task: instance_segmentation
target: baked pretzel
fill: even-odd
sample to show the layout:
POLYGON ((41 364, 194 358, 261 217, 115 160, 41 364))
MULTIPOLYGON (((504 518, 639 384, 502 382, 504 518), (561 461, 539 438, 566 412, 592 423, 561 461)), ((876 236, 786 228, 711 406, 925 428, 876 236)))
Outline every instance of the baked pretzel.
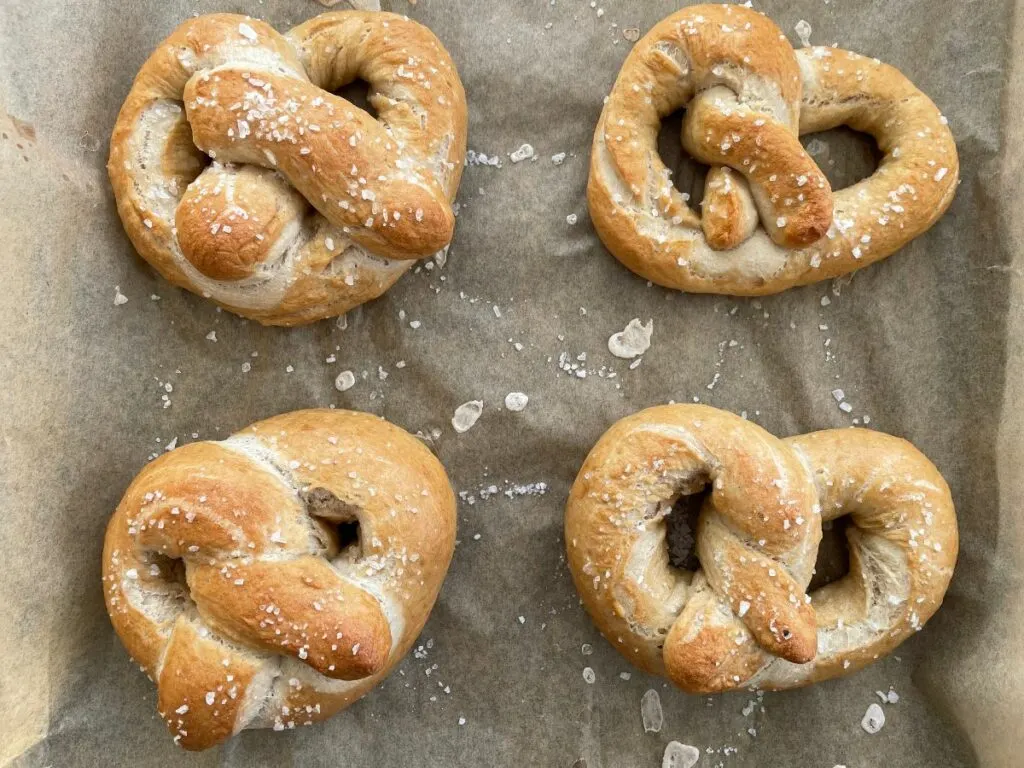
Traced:
POLYGON ((256 423, 221 442, 195 442, 166 454, 146 466, 132 482, 108 525, 103 554, 104 596, 114 627, 131 655, 158 686, 158 708, 178 744, 192 750, 208 748, 247 728, 290 728, 325 719, 361 697, 382 679, 407 652, 427 620, 454 551, 455 500, 443 467, 416 438, 375 416, 340 410, 305 410, 285 414, 256 423), (338 523, 359 523, 355 542, 338 539, 338 523))
POLYGON ((957 522, 948 487, 935 467, 907 441, 872 431, 853 429, 823 431, 781 440, 738 416, 706 406, 674 405, 647 409, 615 423, 592 449, 575 481, 566 510, 565 531, 569 565, 586 608, 603 634, 625 657, 647 671, 665 676, 690 693, 713 693, 748 686, 771 690, 795 687, 853 672, 892 650, 928 620, 942 602, 958 552, 957 522), (679 499, 706 491, 695 538, 700 569, 687 572, 670 564, 665 519, 679 499), (807 595, 823 523, 848 514, 849 574, 807 595))
POLYGON ((433 33, 413 20, 387 13, 344 11, 320 15, 282 35, 262 21, 234 14, 212 14, 185 21, 155 51, 141 69, 120 112, 112 138, 108 169, 122 222, 135 247, 167 280, 211 299, 231 311, 272 325, 296 325, 339 314, 382 294, 419 259, 448 247, 454 229, 453 199, 459 183, 466 141, 466 107, 464 90, 449 55, 433 33), (376 118, 331 92, 358 78, 367 81, 376 118))
POLYGON ((691 292, 760 296, 847 273, 883 259, 929 228, 950 205, 958 180, 958 159, 953 137, 937 107, 899 71, 876 60, 834 48, 816 47, 794 51, 778 27, 762 14, 741 6, 703 5, 683 9, 658 23, 630 52, 606 102, 594 136, 587 194, 591 218, 604 244, 627 268, 661 285, 691 292), (869 178, 833 194, 825 177, 798 141, 798 136, 844 125, 872 135, 884 157, 869 178), (682 140, 685 151, 710 166, 700 216, 689 207, 656 150, 660 119, 685 105, 682 140))

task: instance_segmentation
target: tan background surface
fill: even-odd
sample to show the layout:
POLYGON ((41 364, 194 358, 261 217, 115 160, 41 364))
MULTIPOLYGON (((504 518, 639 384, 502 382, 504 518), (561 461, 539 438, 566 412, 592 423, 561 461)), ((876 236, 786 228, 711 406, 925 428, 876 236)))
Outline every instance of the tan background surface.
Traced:
MULTIPOLYGON (((115 212, 104 168, 109 132, 135 71, 153 48, 187 14, 224 10, 254 13, 284 30, 323 9, 307 0, 130 2, 7 0, 0 4, 0 500, 0 597, 0 762, 21 766, 161 765, 434 765, 655 766, 670 738, 708 749, 701 766, 1019 766, 1019 727, 1024 709, 1022 473, 1022 258, 1024 23, 1012 0, 968 3, 951 0, 758 2, 797 44, 794 23, 809 20, 814 43, 835 43, 901 67, 947 113, 961 152, 963 182, 951 210, 930 233, 885 262, 839 285, 821 284, 758 301, 673 294, 633 277, 604 251, 588 223, 583 195, 590 138, 602 101, 628 49, 623 28, 646 29, 681 3, 604 1, 601 17, 587 0, 383 3, 431 25, 453 53, 470 98, 470 148, 503 157, 503 168, 471 167, 465 172, 456 237, 446 267, 409 275, 378 302, 352 313, 344 332, 329 321, 296 330, 263 329, 159 281, 133 254, 115 212), (329 403, 378 413, 412 431, 443 430, 434 444, 457 489, 478 499, 460 504, 460 543, 441 598, 422 637, 426 658, 409 657, 381 688, 327 724, 286 734, 248 732, 222 749, 194 756, 175 750, 155 712, 155 688, 129 662, 104 613, 99 577, 102 531, 122 491, 147 458, 173 439, 216 438, 275 412, 329 403), (962 524, 961 562, 945 605, 926 629, 891 656, 855 677, 764 698, 764 712, 741 713, 750 696, 688 697, 630 668, 598 635, 578 604, 562 555, 562 507, 575 472, 592 443, 616 418, 650 404, 695 398, 748 415, 779 435, 845 425, 867 413, 871 427, 907 437, 932 457, 951 484, 962 524), (654 318, 653 345, 636 371, 607 353, 606 338, 633 317, 654 318), (900 694, 881 733, 870 737, 858 725, 866 707, 891 686, 900 694), (639 698, 650 686, 660 691, 666 717, 661 734, 643 733, 639 698), (470 432, 457 436, 448 422, 456 405, 483 398, 485 414, 470 432), (480 498, 480 486, 547 482, 545 495, 480 498), (585 355, 585 380, 559 370, 561 354, 585 355), (524 413, 507 413, 501 400, 514 389, 532 398, 524 413), (332 381, 346 367, 361 375, 356 387, 340 395, 332 381), (513 165, 506 155, 527 141, 540 159, 513 165), (842 387, 855 410, 845 415, 829 392, 842 387), (586 665, 597 672, 593 686, 582 680, 586 665), (130 300, 115 307, 115 285, 130 300), (548 158, 569 152, 561 167, 548 158)), ((866 145, 843 135, 828 137, 831 179, 846 184, 868 169, 866 145)), ((664 154, 679 157, 671 136, 664 154)))

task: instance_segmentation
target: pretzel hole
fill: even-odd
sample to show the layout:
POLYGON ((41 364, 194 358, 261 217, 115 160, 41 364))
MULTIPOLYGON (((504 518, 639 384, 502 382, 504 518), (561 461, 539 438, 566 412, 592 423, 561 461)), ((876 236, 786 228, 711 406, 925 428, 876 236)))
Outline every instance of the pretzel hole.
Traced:
POLYGON ((696 549, 696 537, 701 508, 712 492, 712 486, 708 483, 701 486, 694 492, 680 494, 672 504, 671 509, 664 518, 666 529, 666 544, 668 551, 670 566, 688 571, 700 570, 701 565, 696 549))
POLYGON ((154 552, 149 552, 144 555, 143 560, 152 569, 154 565, 159 571, 159 578, 170 584, 177 584, 187 590, 185 561, 154 552))
POLYGON ((303 494, 306 510, 313 522, 313 532, 326 557, 333 558, 344 553, 358 555, 361 547, 361 532, 358 517, 358 508, 344 501, 325 488, 311 488, 303 494))
MULTIPOLYGON (((177 179, 179 186, 182 190, 198 177, 206 167, 212 163, 212 159, 195 145, 190 123, 182 117, 171 125, 166 137, 159 164, 162 171, 168 175, 177 179)), ((147 170, 147 164, 144 158, 138 165, 143 170, 147 170)))
POLYGON ((367 81, 358 78, 336 89, 335 94, 345 99, 357 107, 365 111, 375 119, 379 118, 377 112, 370 99, 372 92, 372 87, 367 81))
MULTIPOLYGON (((191 596, 191 591, 187 582, 187 574, 185 561, 152 551, 142 553, 141 559, 148 578, 148 586, 140 588, 135 597, 141 601, 142 608, 147 615, 161 621, 167 621, 183 612, 189 611, 193 613, 197 610, 191 596)), ((140 585, 144 583, 136 579, 131 584, 140 585)))
POLYGON ((834 191, 849 187, 871 176, 879 165, 882 155, 873 137, 868 134, 855 131, 844 126, 821 132, 802 135, 799 140, 825 175, 834 191))
POLYGON ((849 550, 846 534, 846 529, 851 523, 849 517, 843 517, 833 520, 822 522, 822 537, 818 550, 813 574, 808 590, 812 591, 842 579, 849 573, 849 550))
POLYGON ((680 138, 682 131, 682 122, 686 109, 680 109, 662 118, 657 143, 657 149, 662 161, 671 173, 670 179, 674 187, 689 201, 700 201, 703 197, 705 182, 709 167, 697 161, 682 149, 680 138))

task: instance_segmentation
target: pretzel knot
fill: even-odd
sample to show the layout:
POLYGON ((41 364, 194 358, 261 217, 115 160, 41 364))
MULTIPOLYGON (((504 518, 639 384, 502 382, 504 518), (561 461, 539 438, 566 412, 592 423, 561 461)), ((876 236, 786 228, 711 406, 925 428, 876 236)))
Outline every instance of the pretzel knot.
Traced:
POLYGON ((104 593, 114 626, 132 656, 159 686, 158 707, 178 743, 189 749, 204 749, 246 728, 289 728, 322 720, 365 694, 403 657, 421 630, 439 590, 454 549, 455 499, 442 466, 417 439, 376 417, 348 411, 297 411, 260 422, 224 441, 193 443, 153 460, 132 482, 109 524, 104 547, 104 593), (359 525, 354 542, 339 538, 338 524, 359 525))
POLYGON ((454 230, 453 199, 459 183, 466 139, 466 107, 464 91, 448 52, 428 29, 404 17, 386 13, 348 11, 323 14, 282 35, 260 20, 229 14, 213 14, 186 21, 169 36, 143 65, 123 106, 113 133, 108 168, 122 221, 136 249, 168 280, 212 299, 228 309, 268 324, 295 325, 335 315, 380 295, 419 259, 447 248, 454 230), (376 118, 332 92, 359 78, 367 81, 376 118))
POLYGON ((952 135, 935 105, 895 68, 839 49, 816 47, 794 51, 778 28, 765 16, 742 6, 706 5, 689 7, 666 18, 638 42, 626 60, 605 105, 594 136, 587 200, 597 232, 610 251, 628 268, 661 285, 692 292, 764 295, 853 271, 886 257, 929 228, 950 205, 958 179, 958 159, 952 135), (831 129, 843 123, 873 136, 884 157, 872 176, 833 195, 826 177, 801 145, 798 135, 831 129), (687 205, 687 197, 672 186, 669 171, 656 151, 660 119, 685 105, 681 144, 693 157, 709 165, 700 217, 687 205))
POLYGON ((575 481, 566 510, 565 531, 570 568, 586 608, 602 632, 629 660, 693 693, 719 692, 747 685, 770 689, 794 687, 855 671, 891 650, 926 622, 939 606, 952 574, 958 547, 957 521, 947 485, 930 461, 904 440, 865 430, 831 430, 780 440, 738 416, 704 406, 653 407, 617 422, 595 445, 575 481), (829 521, 848 514, 849 574, 807 595, 824 521, 829 521), (696 532, 697 571, 684 571, 671 563, 666 542, 667 519, 679 502, 701 498, 705 492, 696 532))

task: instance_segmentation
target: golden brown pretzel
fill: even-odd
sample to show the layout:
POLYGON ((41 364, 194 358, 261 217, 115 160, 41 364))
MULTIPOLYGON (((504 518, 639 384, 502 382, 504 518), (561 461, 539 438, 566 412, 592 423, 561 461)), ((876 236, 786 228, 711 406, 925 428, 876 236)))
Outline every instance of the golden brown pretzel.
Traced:
POLYGON ((178 743, 189 749, 205 749, 246 728, 289 728, 325 719, 367 693, 403 657, 425 624, 455 549, 455 500, 443 467, 417 439, 379 418, 355 412, 325 409, 293 412, 259 422, 221 442, 195 442, 164 455, 146 466, 132 482, 108 525, 103 556, 104 592, 109 615, 127 650, 159 687, 158 708, 178 743), (335 524, 358 522, 356 542, 339 541, 335 524))
POLYGON ((794 51, 776 26, 762 14, 741 6, 701 5, 683 9, 658 23, 631 51, 604 106, 593 140, 587 201, 594 226, 605 245, 628 269, 664 286, 692 292, 761 295, 851 272, 888 256, 930 227, 952 201, 958 178, 958 158, 952 135, 935 105, 895 68, 850 52, 821 46, 794 51), (869 178, 833 194, 824 176, 798 142, 797 135, 826 130, 844 124, 873 136, 884 157, 869 178), (698 160, 711 164, 700 217, 673 186, 656 147, 661 118, 686 105, 682 136, 683 147, 698 160))
POLYGON ((466 140, 466 106, 463 88, 449 55, 431 31, 405 17, 386 13, 344 11, 320 15, 282 35, 260 20, 231 14, 212 14, 185 21, 155 51, 141 69, 120 112, 112 139, 108 168, 122 221, 136 249, 169 281, 210 298, 226 308, 270 325, 296 325, 338 314, 380 295, 419 259, 448 247, 454 229, 453 199, 459 183, 466 140), (377 118, 331 92, 358 78, 367 81, 377 118))
POLYGON ((856 671, 894 648, 930 618, 942 601, 957 555, 959 533, 947 484, 930 461, 905 440, 866 430, 831 430, 780 440, 734 414, 705 406, 675 405, 650 408, 618 421, 596 443, 576 478, 566 509, 565 530, 569 564, 585 606, 602 633, 629 660, 651 673, 662 674, 689 692, 719 692, 747 685, 770 689, 794 687, 856 671), (702 505, 696 540, 701 569, 688 573, 669 564, 665 518, 679 499, 706 489, 711 493, 702 505), (845 577, 806 596, 821 535, 821 521, 849 515, 850 571, 845 577))

